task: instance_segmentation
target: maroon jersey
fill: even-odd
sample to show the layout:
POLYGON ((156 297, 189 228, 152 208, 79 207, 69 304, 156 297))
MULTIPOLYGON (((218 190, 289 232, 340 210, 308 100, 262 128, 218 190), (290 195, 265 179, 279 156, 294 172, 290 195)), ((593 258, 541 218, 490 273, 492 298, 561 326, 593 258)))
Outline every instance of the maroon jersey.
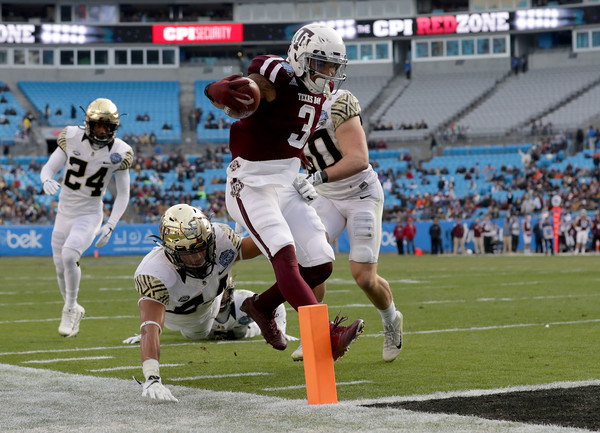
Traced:
POLYGON ((295 75, 291 66, 280 57, 272 55, 262 55, 254 58, 248 69, 248 74, 257 73, 261 74, 273 84, 276 90, 276 97, 272 102, 262 101, 257 111, 247 118, 234 122, 231 127, 230 138, 230 147, 233 158, 240 157, 252 161, 262 161, 286 159, 294 157, 301 158, 305 144, 314 131, 321 116, 321 109, 325 99, 324 95, 310 93, 302 82, 295 75))

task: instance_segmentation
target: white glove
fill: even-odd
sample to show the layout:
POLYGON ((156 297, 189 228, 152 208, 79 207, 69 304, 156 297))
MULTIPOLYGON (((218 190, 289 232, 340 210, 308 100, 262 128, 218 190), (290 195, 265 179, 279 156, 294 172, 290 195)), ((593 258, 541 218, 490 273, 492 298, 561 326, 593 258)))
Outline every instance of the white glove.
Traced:
POLYGON ((107 244, 107 243, 110 238, 113 231, 113 227, 112 224, 108 223, 103 226, 96 232, 95 236, 100 235, 99 239, 96 241, 95 246, 98 247, 102 247, 107 244))
POLYGON ((141 340, 141 336, 140 334, 136 334, 122 341, 125 344, 136 344, 140 342, 141 340))
POLYGON ((144 397, 148 397, 152 399, 170 401, 179 402, 172 394, 169 389, 162 385, 161 378, 157 376, 149 376, 147 380, 142 385, 143 390, 142 395, 144 397))
POLYGON ((318 197, 317 193, 314 187, 308 179, 301 174, 298 174, 297 177, 293 183, 294 187, 304 200, 308 203, 310 203, 318 197))
POLYGON ((54 195, 59 191, 60 185, 58 182, 53 179, 48 179, 43 182, 43 189, 45 194, 48 195, 54 195))

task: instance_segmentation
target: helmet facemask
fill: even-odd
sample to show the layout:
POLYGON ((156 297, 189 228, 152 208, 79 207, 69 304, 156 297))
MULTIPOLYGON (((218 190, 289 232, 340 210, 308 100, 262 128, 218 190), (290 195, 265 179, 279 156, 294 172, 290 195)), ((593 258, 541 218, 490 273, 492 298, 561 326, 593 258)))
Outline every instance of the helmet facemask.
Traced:
POLYGON ((85 112, 85 132, 90 142, 95 149, 99 149, 112 144, 115 138, 117 129, 120 124, 120 118, 118 110, 116 106, 111 100, 104 98, 99 98, 90 103, 85 112), (97 129, 102 126, 104 127, 102 132, 97 129))
POLYGON ((300 78, 311 93, 323 94, 329 98, 332 92, 335 93, 346 78, 345 69, 347 62, 345 46, 342 39, 335 30, 327 26, 319 24, 312 24, 303 27, 295 33, 289 48, 287 61, 292 67, 296 76, 300 78))
POLYGON ((169 260, 179 268, 185 270, 186 274, 193 278, 203 279, 212 273, 215 263, 215 256, 216 246, 214 229, 206 216, 196 208, 185 204, 180 204, 169 208, 162 217, 159 227, 159 237, 169 260))
POLYGON ((336 93, 346 78, 345 70, 347 62, 340 59, 336 59, 315 53, 311 54, 305 53, 301 55, 304 65, 305 73, 302 79, 309 90, 313 93, 321 93, 328 96, 336 93))

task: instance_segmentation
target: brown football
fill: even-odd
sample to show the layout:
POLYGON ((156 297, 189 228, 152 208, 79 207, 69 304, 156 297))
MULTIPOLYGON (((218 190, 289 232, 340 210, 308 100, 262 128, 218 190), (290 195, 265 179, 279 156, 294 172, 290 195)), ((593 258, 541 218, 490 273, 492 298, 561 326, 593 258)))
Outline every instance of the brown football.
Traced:
POLYGON ((233 108, 225 107, 224 111, 231 117, 237 119, 242 119, 248 117, 255 112, 259 105, 261 97, 259 88, 257 84, 251 78, 246 78, 249 82, 249 84, 239 87, 235 90, 250 96, 252 98, 249 102, 242 99, 236 98, 236 99, 246 105, 246 109, 242 111, 238 111, 233 108))

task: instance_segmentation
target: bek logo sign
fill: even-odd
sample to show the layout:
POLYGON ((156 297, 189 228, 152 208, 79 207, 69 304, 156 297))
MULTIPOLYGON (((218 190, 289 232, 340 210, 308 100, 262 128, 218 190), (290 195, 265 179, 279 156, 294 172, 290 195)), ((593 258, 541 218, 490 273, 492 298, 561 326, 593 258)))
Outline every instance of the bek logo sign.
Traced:
POLYGON ((17 249, 21 248, 28 249, 42 248, 42 244, 40 242, 42 235, 37 233, 33 228, 29 233, 18 234, 14 233, 9 230, 6 231, 6 244, 9 248, 13 249, 17 249))

